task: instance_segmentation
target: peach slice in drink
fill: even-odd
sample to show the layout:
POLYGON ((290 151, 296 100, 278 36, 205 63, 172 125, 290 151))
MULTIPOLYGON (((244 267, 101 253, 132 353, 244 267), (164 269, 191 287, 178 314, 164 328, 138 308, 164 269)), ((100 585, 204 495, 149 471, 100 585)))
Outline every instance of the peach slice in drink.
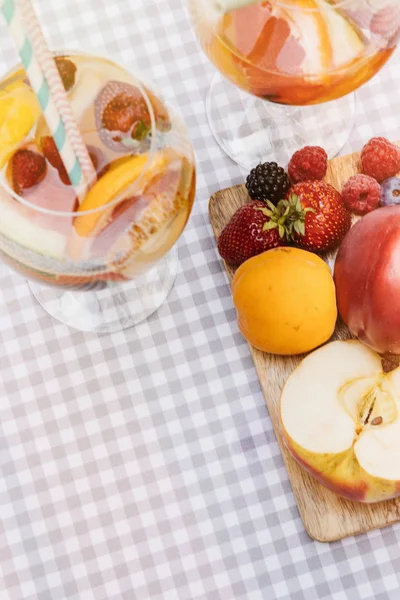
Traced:
MULTIPOLYGON (((137 181, 142 174, 140 183, 142 187, 160 170, 164 169, 166 162, 166 154, 161 152, 154 156, 144 174, 142 175, 143 171, 147 164, 149 157, 147 153, 120 160, 117 165, 112 166, 93 187, 79 206, 78 214, 74 220, 74 229, 81 237, 92 237, 97 235, 106 225, 115 208, 115 204, 108 206, 120 194, 137 181), (80 214, 88 211, 96 211, 90 214, 80 214)), ((126 195, 121 200, 125 199, 126 195)))
POLYGON ((170 249, 174 241, 181 233, 188 219, 195 194, 195 172, 193 164, 184 156, 176 155, 175 159, 169 163, 167 169, 161 174, 152 180, 143 192, 144 207, 138 219, 133 222, 131 227, 122 234, 111 247, 108 258, 111 264, 111 270, 124 275, 127 279, 134 277, 158 260, 170 249))
POLYGON ((90 246, 87 242, 99 235, 111 222, 119 204, 126 203, 127 199, 131 198, 135 201, 153 178, 165 170, 174 152, 166 149, 158 152, 150 158, 147 153, 120 159, 113 164, 110 168, 96 183, 79 206, 78 213, 73 222, 73 233, 69 242, 69 253, 72 258, 79 260, 90 246))

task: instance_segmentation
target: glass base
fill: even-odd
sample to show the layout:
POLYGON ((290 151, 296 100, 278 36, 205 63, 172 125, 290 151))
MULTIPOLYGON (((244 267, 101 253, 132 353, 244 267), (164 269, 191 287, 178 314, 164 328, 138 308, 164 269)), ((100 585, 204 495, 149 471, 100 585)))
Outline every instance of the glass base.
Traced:
POLYGON ((170 253, 146 273, 127 283, 119 283, 112 287, 97 291, 65 291, 61 289, 44 286, 34 282, 29 282, 30 289, 43 308, 54 318, 72 328, 82 331, 97 333, 109 333, 119 331, 136 325, 147 318, 161 306, 168 296, 173 286, 177 271, 177 254, 175 248, 170 253))
POLYGON ((355 110, 355 95, 351 94, 335 101, 322 104, 303 107, 280 105, 272 103, 250 95, 234 85, 217 73, 212 81, 206 103, 206 107, 209 124, 216 141, 228 156, 248 172, 260 162, 276 161, 285 168, 294 152, 307 145, 317 145, 323 147, 330 158, 336 155, 345 144, 349 137, 354 124, 355 110))

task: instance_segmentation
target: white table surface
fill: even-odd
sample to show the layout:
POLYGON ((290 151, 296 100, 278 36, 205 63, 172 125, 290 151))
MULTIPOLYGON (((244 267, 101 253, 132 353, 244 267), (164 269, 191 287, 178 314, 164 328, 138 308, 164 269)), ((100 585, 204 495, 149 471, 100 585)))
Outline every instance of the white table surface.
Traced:
MULTIPOLYGON (((313 541, 304 533, 247 345, 238 331, 227 279, 217 254, 207 213, 208 197, 215 191, 241 181, 242 173, 221 151, 212 137, 206 119, 204 101, 214 70, 196 44, 181 0, 36 0, 53 47, 81 47, 128 61, 146 71, 183 113, 196 151, 199 177, 196 203, 187 229, 179 242, 180 273, 168 301, 152 318, 134 329, 104 337, 75 332, 51 319, 34 300, 24 279, 0 264, 0 600, 231 600, 235 599, 268 600, 398 600, 400 592, 400 525, 326 546, 313 541)), ((370 136, 382 134, 400 140, 400 59, 397 53, 383 72, 359 92, 356 125, 344 153, 359 149, 370 136)), ((0 72, 5 72, 17 59, 4 25, 0 25, 0 72)))

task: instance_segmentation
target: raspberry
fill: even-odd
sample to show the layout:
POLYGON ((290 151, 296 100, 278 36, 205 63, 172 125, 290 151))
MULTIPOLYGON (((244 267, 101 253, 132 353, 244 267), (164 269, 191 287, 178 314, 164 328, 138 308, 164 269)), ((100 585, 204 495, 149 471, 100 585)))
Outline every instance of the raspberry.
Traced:
POLYGON ((381 137, 377 137, 371 139, 363 148, 361 154, 361 164, 363 173, 372 177, 379 182, 394 176, 400 171, 400 149, 385 138, 381 137))
POLYGON ((379 205, 382 194, 381 187, 377 181, 371 177, 362 174, 358 174, 350 178, 344 186, 342 190, 342 196, 344 204, 349 211, 359 215, 364 215, 376 209, 379 205))
POLYGON ((295 183, 311 180, 322 180, 326 174, 328 163, 328 158, 324 149, 318 146, 306 146, 294 154, 289 163, 288 170, 289 176, 292 182, 295 183))

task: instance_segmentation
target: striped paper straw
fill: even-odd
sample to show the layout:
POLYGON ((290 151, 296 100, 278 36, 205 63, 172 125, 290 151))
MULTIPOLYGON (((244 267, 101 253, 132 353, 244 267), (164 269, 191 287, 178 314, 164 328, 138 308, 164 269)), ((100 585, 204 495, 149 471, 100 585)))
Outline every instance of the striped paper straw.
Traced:
POLYGON ((63 84, 62 80, 52 53, 49 49, 36 13, 33 7, 31 0, 19 0, 19 4, 25 21, 27 33, 31 41, 35 55, 41 68, 44 73, 49 86, 52 98, 57 109, 63 120, 68 137, 81 166, 86 181, 90 184, 96 181, 97 175, 85 144, 83 141, 63 84))
POLYGON ((29 80, 41 107, 43 114, 61 157, 72 185, 76 192, 78 199, 81 200, 86 194, 88 183, 85 179, 79 160, 75 153, 71 142, 69 138, 63 121, 57 109, 50 92, 49 86, 36 57, 30 39, 26 33, 24 21, 18 3, 14 0, 0 0, 0 6, 29 80))

